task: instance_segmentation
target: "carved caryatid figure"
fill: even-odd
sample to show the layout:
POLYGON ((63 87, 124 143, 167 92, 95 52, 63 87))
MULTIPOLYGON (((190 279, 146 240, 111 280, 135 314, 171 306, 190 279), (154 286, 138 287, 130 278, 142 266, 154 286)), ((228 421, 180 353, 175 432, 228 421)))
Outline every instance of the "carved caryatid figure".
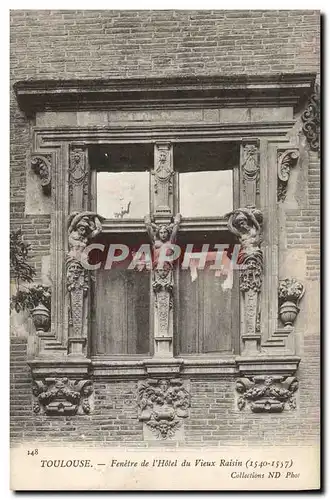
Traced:
POLYGON ((261 292, 263 268, 263 254, 260 247, 262 240, 262 223, 263 219, 262 214, 259 210, 254 207, 248 207, 235 210, 228 215, 228 229, 237 236, 241 246, 237 263, 241 266, 240 273, 240 288, 244 297, 245 333, 253 334, 258 331, 257 320, 259 316, 259 305, 258 296, 261 292))
MULTIPOLYGON (((68 292, 70 293, 70 324, 72 327, 72 333, 71 337, 78 339, 84 337, 84 298, 89 287, 89 279, 87 270, 84 267, 82 257, 85 249, 90 241, 101 232, 102 228, 100 216, 94 212, 85 211, 83 212, 74 212, 69 216, 68 223, 68 239, 69 251, 67 255, 66 266, 66 280, 68 292)), ((74 345, 78 346, 77 340, 74 345)))
POLYGON ((101 217, 94 212, 84 211, 86 212, 74 212, 69 216, 68 225, 68 232, 69 254, 77 258, 81 257, 81 254, 88 244, 88 242, 98 235, 102 231, 101 217))
POLYGON ((228 227, 230 231, 238 237, 241 246, 238 258, 238 262, 242 267, 240 287, 243 292, 252 289, 260 292, 262 281, 263 255, 260 247, 262 240, 261 230, 262 220, 262 213, 254 207, 249 207, 235 210, 229 214, 228 227))
POLYGON ((151 221, 149 216, 145 216, 145 224, 152 244, 153 256, 153 275, 152 284, 156 299, 156 307, 157 309, 155 333, 156 337, 166 337, 172 335, 170 317, 170 309, 172 308, 173 286, 173 262, 165 259, 173 256, 173 244, 175 243, 177 234, 181 220, 181 215, 177 214, 172 223, 165 225, 158 225, 151 221))

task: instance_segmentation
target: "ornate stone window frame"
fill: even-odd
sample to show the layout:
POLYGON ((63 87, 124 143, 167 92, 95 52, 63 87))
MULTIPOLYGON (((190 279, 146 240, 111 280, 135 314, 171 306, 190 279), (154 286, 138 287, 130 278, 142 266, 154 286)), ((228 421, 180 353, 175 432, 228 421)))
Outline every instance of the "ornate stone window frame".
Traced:
MULTIPOLYGON (((278 328, 278 236, 277 217, 278 157, 297 150, 297 143, 287 135, 294 125, 294 111, 307 101, 313 89, 315 74, 305 74, 217 77, 75 81, 31 81, 19 82, 14 86, 19 105, 29 118, 38 116, 32 131, 31 154, 52 157, 51 171, 53 214, 51 228, 51 257, 53 277, 51 331, 39 335, 30 345, 29 363, 34 378, 71 377, 75 379, 98 378, 131 378, 151 376, 188 376, 192 378, 202 375, 217 377, 272 375, 287 377, 294 375, 301 359, 296 355, 293 328, 278 328), (260 327, 245 334, 241 329, 241 347, 239 355, 218 356, 142 357, 93 358, 89 351, 89 332, 86 312, 89 306, 88 291, 84 300, 81 321, 81 335, 69 336, 68 297, 63 271, 68 251, 67 217, 72 211, 90 211, 89 175, 87 161, 87 147, 93 144, 160 143, 210 141, 238 141, 241 145, 241 161, 240 206, 257 205, 263 216, 263 276, 260 297, 260 327), (107 113, 119 111, 138 112, 158 110, 200 111, 202 118, 185 122, 164 123, 156 120, 152 123, 142 122, 109 123, 107 113), (257 151, 256 169, 251 162, 247 167, 245 154, 253 148, 257 151), (222 109, 233 111, 233 121, 222 119, 220 114, 222 109), (248 116, 244 119, 239 118, 239 110, 244 109, 248 116), (68 112, 75 124, 68 124, 65 117, 68 112), (73 172, 73 160, 77 170, 73 172)), ((146 228, 138 222, 126 221, 115 229, 142 233, 146 228)), ((210 220, 207 227, 222 229, 226 222, 210 220)), ((184 232, 195 222, 187 220, 180 225, 184 232)), ((102 230, 109 231, 114 230, 105 223, 102 230)))

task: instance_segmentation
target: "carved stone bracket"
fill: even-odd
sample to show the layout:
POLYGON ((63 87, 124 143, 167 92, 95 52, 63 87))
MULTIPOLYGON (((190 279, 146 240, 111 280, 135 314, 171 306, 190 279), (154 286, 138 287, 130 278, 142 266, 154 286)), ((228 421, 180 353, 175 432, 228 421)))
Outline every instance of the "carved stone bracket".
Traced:
POLYGON ((278 296, 279 300, 279 316, 285 328, 292 328, 294 322, 296 317, 300 310, 298 304, 302 298, 305 292, 305 288, 303 284, 299 281, 293 278, 287 278, 279 282, 278 296))
POLYGON ((262 375, 254 377, 238 379, 236 383, 236 390, 240 395, 237 401, 238 408, 242 410, 248 403, 253 413, 275 413, 282 412, 286 406, 291 409, 296 408, 296 401, 294 394, 298 388, 298 380, 294 377, 284 377, 276 375, 262 375))
POLYGON ((320 88, 316 83, 314 92, 310 98, 307 108, 303 113, 301 118, 303 123, 302 129, 306 137, 310 147, 311 151, 317 151, 320 155, 320 88))
POLYGON ((50 195, 51 191, 51 168, 52 154, 45 154, 41 155, 37 154, 33 154, 31 158, 31 166, 34 172, 38 175, 40 179, 40 183, 42 187, 44 194, 50 195))
POLYGON ((149 379, 138 382, 138 417, 157 438, 166 439, 170 437, 176 436, 183 423, 183 419, 187 418, 190 405, 190 395, 186 387, 186 380, 174 379, 149 379))
POLYGON ((287 187, 290 175, 291 169, 295 166, 297 162, 299 157, 299 153, 297 149, 292 149, 284 151, 278 151, 277 165, 278 167, 278 186, 277 193, 278 201, 284 201, 286 196, 287 191, 287 187))
POLYGON ((91 408, 90 403, 90 397, 93 391, 92 382, 89 380, 81 380, 77 381, 64 378, 46 378, 43 380, 33 380, 33 387, 34 402, 33 409, 35 413, 44 413, 47 415, 74 415, 78 413, 90 413, 91 408))
POLYGON ((243 337, 249 336, 253 337, 260 332, 260 295, 263 277, 263 254, 260 247, 262 239, 262 227, 263 217, 261 212, 254 207, 247 207, 238 209, 229 214, 228 224, 228 228, 238 239, 241 246, 239 253, 237 262, 240 267, 240 288, 242 295, 244 324, 243 337))

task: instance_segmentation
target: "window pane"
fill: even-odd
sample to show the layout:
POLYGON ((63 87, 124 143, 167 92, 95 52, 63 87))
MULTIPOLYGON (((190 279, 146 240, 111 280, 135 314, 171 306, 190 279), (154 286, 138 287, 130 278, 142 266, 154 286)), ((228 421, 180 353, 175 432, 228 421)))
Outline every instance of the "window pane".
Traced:
POLYGON ((197 217, 222 216, 233 209, 233 170, 222 170, 220 171, 204 171, 180 173, 179 179, 180 185, 180 213, 185 217, 197 217))
POLYGON ((108 218, 126 219, 129 218, 143 218, 149 211, 149 172, 133 172, 97 172, 97 212, 102 216, 108 218))

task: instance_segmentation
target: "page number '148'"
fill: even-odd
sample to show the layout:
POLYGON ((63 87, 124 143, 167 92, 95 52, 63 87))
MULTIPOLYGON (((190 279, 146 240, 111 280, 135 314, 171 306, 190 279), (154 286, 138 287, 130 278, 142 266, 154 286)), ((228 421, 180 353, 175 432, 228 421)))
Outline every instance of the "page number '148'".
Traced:
POLYGON ((33 449, 35 450, 28 450, 27 453, 28 455, 33 456, 38 455, 38 449, 33 449))

